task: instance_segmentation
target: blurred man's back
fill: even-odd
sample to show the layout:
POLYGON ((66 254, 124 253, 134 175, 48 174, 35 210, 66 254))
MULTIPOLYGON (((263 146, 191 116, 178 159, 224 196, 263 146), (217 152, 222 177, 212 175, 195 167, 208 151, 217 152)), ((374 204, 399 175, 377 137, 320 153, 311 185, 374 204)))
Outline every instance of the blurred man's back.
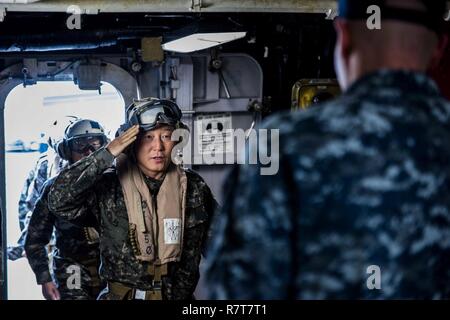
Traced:
POLYGON ((386 1, 387 7, 381 5, 381 14, 387 17, 381 24, 381 30, 367 30, 365 19, 367 6, 378 1, 340 1, 341 16, 335 24, 338 35, 335 59, 339 80, 346 92, 336 100, 305 112, 275 116, 264 123, 265 128, 280 129, 280 170, 276 176, 261 176, 258 166, 242 166, 230 184, 234 189, 216 223, 218 234, 211 245, 207 278, 209 282, 211 298, 258 299, 313 298, 450 298, 450 105, 440 94, 435 83, 423 73, 438 57, 443 45, 436 36, 439 16, 443 14, 445 1, 421 2, 423 1, 386 1))

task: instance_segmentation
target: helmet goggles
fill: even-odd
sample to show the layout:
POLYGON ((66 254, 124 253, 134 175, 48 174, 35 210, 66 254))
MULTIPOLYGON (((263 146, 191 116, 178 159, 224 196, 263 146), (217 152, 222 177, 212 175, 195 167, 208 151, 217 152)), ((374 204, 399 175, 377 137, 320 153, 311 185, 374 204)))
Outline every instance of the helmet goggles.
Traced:
POLYGON ((151 100, 147 101, 143 100, 144 103, 136 106, 133 113, 130 118, 129 122, 131 126, 138 125, 144 131, 148 131, 156 128, 160 124, 165 124, 170 125, 175 127, 180 121, 182 116, 180 111, 176 105, 174 106, 172 102, 165 100, 151 100))
POLYGON ((100 135, 89 135, 91 136, 87 136, 77 137, 73 138, 68 141, 70 149, 75 152, 77 153, 84 154, 88 151, 94 152, 95 151, 106 145, 107 141, 104 136, 100 135))

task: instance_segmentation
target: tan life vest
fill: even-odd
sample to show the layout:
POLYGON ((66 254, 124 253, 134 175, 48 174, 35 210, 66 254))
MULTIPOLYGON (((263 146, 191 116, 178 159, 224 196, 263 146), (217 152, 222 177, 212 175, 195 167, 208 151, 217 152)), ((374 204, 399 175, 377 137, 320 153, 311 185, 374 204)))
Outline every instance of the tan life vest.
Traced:
POLYGON ((162 264, 180 260, 182 248, 185 219, 185 211, 187 183, 187 178, 183 169, 173 164, 169 165, 166 175, 157 195, 155 204, 139 167, 127 158, 126 154, 121 154, 117 159, 116 164, 118 175, 122 188, 130 226, 130 240, 137 259, 142 261, 155 262, 162 264))

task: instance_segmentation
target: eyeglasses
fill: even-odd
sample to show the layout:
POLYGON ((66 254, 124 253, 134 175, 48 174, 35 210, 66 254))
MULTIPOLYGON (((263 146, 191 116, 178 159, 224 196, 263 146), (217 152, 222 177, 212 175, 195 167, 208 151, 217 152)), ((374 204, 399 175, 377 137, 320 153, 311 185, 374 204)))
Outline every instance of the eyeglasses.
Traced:
POLYGON ((85 137, 75 138, 69 141, 69 146, 72 151, 78 153, 83 154, 90 150, 90 151, 94 152, 102 147, 106 144, 106 140, 104 137, 94 136, 87 136, 89 137, 85 137))

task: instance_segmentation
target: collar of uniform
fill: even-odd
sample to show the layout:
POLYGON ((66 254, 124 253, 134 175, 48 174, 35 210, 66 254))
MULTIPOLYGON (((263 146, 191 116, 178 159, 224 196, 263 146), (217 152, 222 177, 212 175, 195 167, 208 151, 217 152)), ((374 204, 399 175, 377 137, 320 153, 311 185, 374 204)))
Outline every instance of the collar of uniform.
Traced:
POLYGON ((145 182, 149 189, 151 194, 156 196, 164 180, 164 178, 160 180, 149 177, 148 177, 144 175, 144 178, 145 182))
POLYGON ((347 93, 350 94, 361 94, 375 92, 381 89, 398 90, 399 92, 416 93, 423 95, 428 95, 435 96, 440 94, 438 87, 434 81, 429 76, 424 73, 404 70, 393 70, 383 69, 368 74, 359 79, 348 88, 347 93))

